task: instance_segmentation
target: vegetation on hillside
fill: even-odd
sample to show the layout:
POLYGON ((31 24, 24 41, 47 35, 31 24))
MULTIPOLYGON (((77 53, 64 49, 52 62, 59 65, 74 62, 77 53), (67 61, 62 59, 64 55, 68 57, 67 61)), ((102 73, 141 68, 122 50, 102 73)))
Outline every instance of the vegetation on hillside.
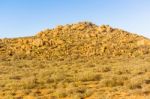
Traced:
POLYGON ((111 27, 107 25, 98 26, 89 22, 80 22, 80 23, 62 26, 58 26, 53 29, 48 29, 40 32, 36 35, 31 37, 17 38, 10 38, 0 39, 0 99, 123 99, 147 99, 150 95, 150 70, 149 66, 150 62, 150 40, 142 36, 136 35, 120 29, 116 29, 111 27))

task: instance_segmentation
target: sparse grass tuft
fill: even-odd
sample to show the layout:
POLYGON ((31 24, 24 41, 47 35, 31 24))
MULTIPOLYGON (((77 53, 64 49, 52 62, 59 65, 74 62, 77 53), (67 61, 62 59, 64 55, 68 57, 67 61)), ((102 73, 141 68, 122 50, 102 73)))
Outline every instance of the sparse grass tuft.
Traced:
POLYGON ((101 79, 101 75, 97 73, 95 73, 91 71, 85 71, 80 73, 79 72, 76 76, 75 74, 75 80, 78 81, 85 81, 83 82, 88 81, 99 81, 101 79))

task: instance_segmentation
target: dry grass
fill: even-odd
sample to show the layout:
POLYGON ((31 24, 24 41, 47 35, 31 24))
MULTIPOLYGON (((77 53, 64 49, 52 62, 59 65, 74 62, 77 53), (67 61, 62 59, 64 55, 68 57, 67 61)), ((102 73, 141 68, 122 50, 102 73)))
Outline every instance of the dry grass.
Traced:
POLYGON ((104 96, 113 97, 118 92, 127 93, 130 95, 138 94, 142 95, 149 94, 150 92, 149 88, 150 84, 150 71, 149 66, 150 60, 149 62, 150 56, 143 56, 145 57, 129 58, 122 57, 118 57, 111 59, 103 59, 100 57, 94 57, 88 60, 88 58, 72 60, 65 59, 63 60, 57 59, 59 60, 30 60, 0 61, 0 96, 8 99, 12 99, 16 97, 24 97, 28 96, 37 97, 42 97, 42 99, 50 97, 55 98, 65 98, 70 97, 73 99, 79 99, 89 97, 95 97, 99 98, 104 96))
POLYGON ((145 99, 150 96, 150 70, 149 66, 150 62, 150 40, 144 37, 134 34, 118 29, 114 29, 107 25, 98 26, 94 24, 87 22, 82 22, 80 23, 62 26, 59 26, 53 29, 49 29, 42 31, 36 35, 31 37, 18 38, 8 39, 0 39, 0 99, 71 99, 123 99, 145 99))

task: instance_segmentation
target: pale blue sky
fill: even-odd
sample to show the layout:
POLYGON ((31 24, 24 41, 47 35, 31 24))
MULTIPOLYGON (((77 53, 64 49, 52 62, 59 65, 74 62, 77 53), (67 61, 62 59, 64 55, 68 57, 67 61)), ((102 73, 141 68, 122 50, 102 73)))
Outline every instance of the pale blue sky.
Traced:
POLYGON ((98 25, 104 24, 108 24, 111 26, 121 28, 128 31, 135 33, 140 33, 140 34, 150 38, 150 0, 0 0, 0 38, 7 37, 13 37, 28 36, 33 35, 40 31, 44 29, 49 28, 55 27, 55 26, 60 24, 60 25, 79 22, 80 21, 90 21, 98 25))

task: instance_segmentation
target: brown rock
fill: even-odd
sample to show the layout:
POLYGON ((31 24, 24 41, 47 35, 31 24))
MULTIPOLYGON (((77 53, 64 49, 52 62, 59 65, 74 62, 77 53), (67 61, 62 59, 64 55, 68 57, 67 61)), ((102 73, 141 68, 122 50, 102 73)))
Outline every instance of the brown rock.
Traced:
POLYGON ((35 39, 32 43, 34 46, 38 47, 43 46, 43 41, 42 40, 38 38, 39 39, 35 39))
POLYGON ((29 37, 20 38, 8 39, 0 39, 0 57, 3 56, 9 52, 11 58, 12 53, 17 55, 15 56, 22 55, 25 57, 30 55, 35 57, 36 58, 45 58, 62 57, 80 57, 84 56, 87 57, 91 57, 97 55, 104 57, 109 56, 124 56, 122 55, 129 56, 138 56, 150 53, 150 40, 140 36, 124 31, 120 29, 114 29, 107 25, 97 26, 96 25, 89 22, 80 22, 80 23, 62 26, 58 26, 57 28, 51 29, 47 29, 43 31, 42 31, 35 36, 29 37))

